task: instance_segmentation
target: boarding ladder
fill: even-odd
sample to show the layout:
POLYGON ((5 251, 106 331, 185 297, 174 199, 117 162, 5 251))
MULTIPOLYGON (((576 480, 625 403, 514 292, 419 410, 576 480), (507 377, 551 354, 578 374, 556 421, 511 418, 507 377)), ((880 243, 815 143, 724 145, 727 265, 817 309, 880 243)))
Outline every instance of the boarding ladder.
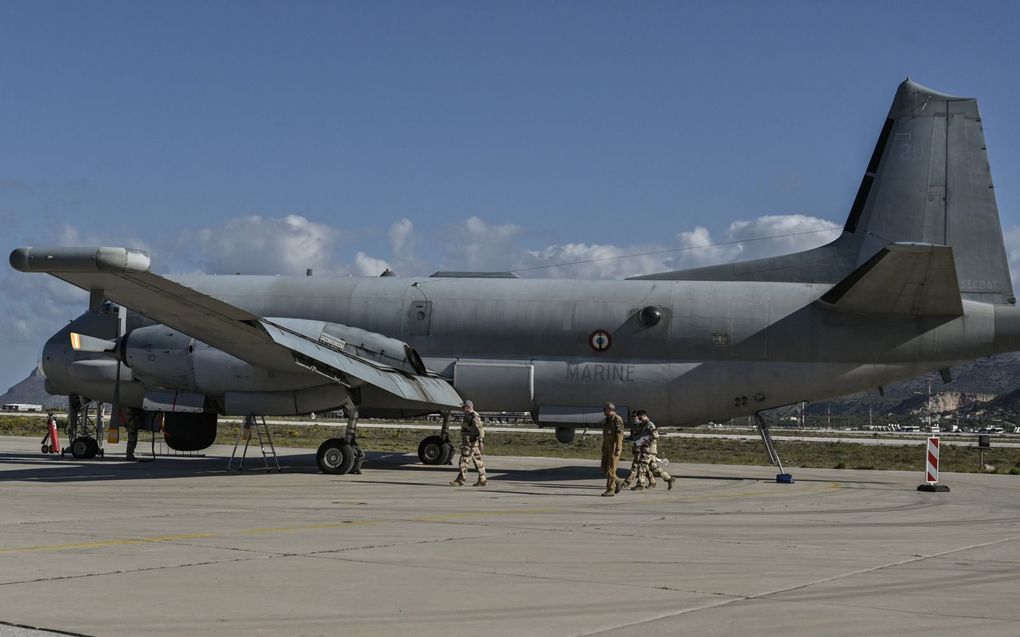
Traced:
POLYGON ((238 447, 243 440, 244 444, 241 455, 238 459, 236 471, 242 471, 244 462, 251 440, 251 436, 253 428, 258 439, 264 462, 265 472, 277 471, 282 472, 277 453, 265 417, 259 417, 248 415, 245 419, 238 432, 238 437, 233 449, 227 468, 228 472, 234 470, 234 463, 238 447))

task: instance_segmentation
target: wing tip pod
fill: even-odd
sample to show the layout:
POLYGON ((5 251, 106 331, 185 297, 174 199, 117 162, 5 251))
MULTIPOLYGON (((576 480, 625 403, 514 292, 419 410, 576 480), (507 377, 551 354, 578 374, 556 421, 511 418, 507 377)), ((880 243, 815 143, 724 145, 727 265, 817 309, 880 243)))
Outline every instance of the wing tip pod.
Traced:
POLYGON ((146 252, 127 248, 111 247, 21 247, 12 251, 9 258, 10 265, 16 270, 23 272, 41 272, 46 273, 79 272, 139 273, 149 271, 151 260, 146 252))

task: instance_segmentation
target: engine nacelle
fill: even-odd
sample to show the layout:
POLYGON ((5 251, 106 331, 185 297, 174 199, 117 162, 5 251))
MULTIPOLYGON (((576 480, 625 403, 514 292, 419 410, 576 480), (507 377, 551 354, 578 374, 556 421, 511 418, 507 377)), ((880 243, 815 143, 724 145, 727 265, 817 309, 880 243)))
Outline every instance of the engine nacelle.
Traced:
POLYGON ((124 344, 124 361, 132 370, 135 377, 163 386, 192 391, 197 389, 192 358, 196 341, 189 336, 162 325, 154 325, 133 330, 127 334, 124 344))

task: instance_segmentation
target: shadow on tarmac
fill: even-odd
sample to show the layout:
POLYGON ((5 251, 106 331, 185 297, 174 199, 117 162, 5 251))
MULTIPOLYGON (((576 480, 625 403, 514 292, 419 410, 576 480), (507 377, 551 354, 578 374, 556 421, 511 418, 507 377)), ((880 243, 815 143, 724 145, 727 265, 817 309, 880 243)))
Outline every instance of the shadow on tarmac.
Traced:
MULTIPOLYGON (((25 452, 0 452, 0 468, 0 481, 75 482, 196 477, 227 474, 228 456, 158 456, 154 462, 128 462, 117 454, 88 460, 78 460, 69 455, 64 456, 25 452)), ((597 465, 565 465, 527 469, 489 469, 494 481, 529 483, 539 486, 559 487, 556 483, 605 479, 597 465)), ((364 476, 374 469, 383 469, 413 472, 442 472, 454 477, 457 465, 422 465, 415 454, 392 452, 368 452, 363 466, 364 476)), ((279 455, 282 472, 294 474, 319 474, 314 452, 279 455)), ((680 481, 773 482, 772 478, 725 475, 697 475, 673 473, 680 481)), ((234 475, 267 474, 260 454, 249 454, 244 463, 244 471, 230 471, 234 475)), ((376 481, 362 477, 358 482, 369 483, 375 482, 435 487, 435 484, 410 481, 376 481)), ((833 479, 797 478, 802 482, 833 482, 833 479)), ((864 481, 857 479, 852 483, 884 484, 884 481, 864 481)), ((618 475, 625 478, 628 469, 622 467, 618 475)), ((471 471, 470 481, 475 481, 471 471)), ((602 489, 601 484, 592 488, 602 489)))

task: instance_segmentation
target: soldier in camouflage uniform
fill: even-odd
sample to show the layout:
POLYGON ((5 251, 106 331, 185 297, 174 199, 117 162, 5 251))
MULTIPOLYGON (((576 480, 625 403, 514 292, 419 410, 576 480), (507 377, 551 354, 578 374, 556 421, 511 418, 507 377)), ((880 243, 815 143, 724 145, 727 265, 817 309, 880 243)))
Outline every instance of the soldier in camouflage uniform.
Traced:
POLYGON ((135 451, 137 446, 139 429, 139 421, 140 413, 134 409, 128 411, 128 415, 125 419, 123 411, 121 413, 121 417, 127 433, 126 450, 126 461, 136 461, 135 451))
POLYGON ((645 412, 639 410, 638 417, 642 424, 642 429, 635 444, 640 449, 640 460, 637 478, 637 483, 631 490, 644 490, 643 480, 652 481, 656 475, 668 483, 668 490, 672 490, 676 479, 663 469, 660 465, 657 458, 657 442, 659 435, 656 427, 645 412))
POLYGON ((461 428, 461 445, 459 467, 459 472, 455 480, 449 483, 453 486, 462 486, 465 482, 467 473, 469 469, 469 460, 473 460, 476 469, 479 475, 478 479, 472 486, 483 487, 487 485, 486 471, 482 455, 484 440, 484 429, 481 418, 473 408, 473 402, 469 400, 463 403, 464 417, 461 428))
POLYGON ((607 402, 604 407, 605 420, 603 424, 603 437, 601 467, 607 478, 606 490, 601 496, 612 496, 619 492, 624 481, 616 476, 620 456, 623 447, 624 431, 624 424, 622 418, 617 414, 613 403, 607 402))
MULTIPOLYGON (((640 472, 641 450, 637 444, 632 444, 633 460, 628 474, 623 483, 623 487, 631 487, 638 477, 640 472)), ((640 415, 646 412, 637 409, 632 416, 629 441, 635 443, 640 438, 643 428, 643 424, 640 419, 640 415)), ((648 486, 653 489, 656 485, 656 481, 650 473, 646 476, 649 482, 648 486)))

